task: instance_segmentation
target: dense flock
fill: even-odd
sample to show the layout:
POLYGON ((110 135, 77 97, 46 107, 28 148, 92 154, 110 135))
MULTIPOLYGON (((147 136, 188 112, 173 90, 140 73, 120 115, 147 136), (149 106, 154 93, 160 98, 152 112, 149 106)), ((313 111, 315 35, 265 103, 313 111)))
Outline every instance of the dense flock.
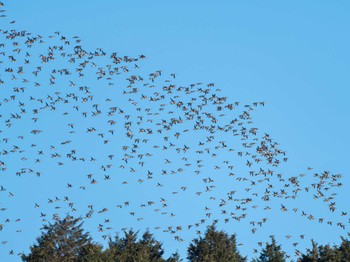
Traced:
MULTIPOLYGON (((338 189, 342 186, 341 175, 325 171, 318 172, 309 167, 304 168, 305 172, 298 174, 283 174, 281 166, 288 164, 288 155, 271 136, 254 126, 253 111, 266 104, 262 101, 243 104, 223 95, 214 83, 201 83, 181 84, 181 76, 161 70, 148 71, 146 55, 134 57, 108 52, 101 48, 86 50, 79 36, 67 36, 62 32, 54 32, 50 35, 42 35, 17 28, 16 21, 6 15, 6 7, 1 2, 0 35, 0 237, 1 250, 13 254, 21 253, 16 247, 17 234, 25 234, 33 224, 38 226, 43 222, 62 217, 67 213, 82 217, 88 225, 105 239, 113 232, 133 227, 146 228, 169 235, 181 245, 184 232, 201 235, 207 225, 232 223, 236 227, 243 223, 253 235, 267 224, 271 215, 282 212, 346 231, 349 220, 346 210, 337 210, 336 199, 338 189), (326 218, 318 216, 306 208, 298 207, 302 197, 330 212, 326 218)), ((304 235, 294 235, 290 232, 274 232, 289 239, 297 253, 304 235)), ((261 246, 265 239, 258 239, 256 245, 261 246)))

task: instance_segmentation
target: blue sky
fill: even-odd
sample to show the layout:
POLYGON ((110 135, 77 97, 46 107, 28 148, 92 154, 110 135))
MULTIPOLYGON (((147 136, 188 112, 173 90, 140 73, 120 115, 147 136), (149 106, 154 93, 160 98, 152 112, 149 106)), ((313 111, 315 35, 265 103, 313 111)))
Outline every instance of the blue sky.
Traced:
MULTIPOLYGON (((16 20, 15 28, 22 29, 47 37, 57 31, 68 37, 79 36, 85 49, 92 50, 99 47, 110 53, 116 51, 121 55, 137 56, 143 53, 148 58, 141 63, 141 72, 145 74, 161 69, 164 74, 177 73, 175 83, 182 86, 197 82, 212 83, 231 101, 241 101, 242 105, 263 100, 266 106, 257 108, 252 114, 254 124, 262 134, 267 133, 287 152, 289 161, 279 167, 278 171, 290 176, 308 172, 307 167, 314 168, 302 182, 305 187, 312 182, 312 173, 328 170, 332 173, 343 174, 343 187, 336 189, 338 210, 347 211, 349 186, 347 174, 350 170, 348 155, 350 143, 347 138, 350 119, 349 87, 350 81, 348 70, 350 65, 349 10, 350 4, 346 1, 295 1, 291 2, 271 1, 187 1, 91 1, 28 1, 19 0, 5 2, 9 20, 16 20)), ((17 177, 3 174, 0 181, 15 193, 15 197, 8 199, 6 193, 2 196, 8 209, 7 215, 13 219, 20 216, 24 222, 20 245, 15 243, 19 237, 15 230, 16 226, 2 232, 2 239, 9 239, 6 247, 0 247, 1 258, 9 261, 8 250, 25 251, 38 234, 41 223, 33 204, 41 200, 43 206, 48 198, 54 198, 56 193, 62 198, 65 194, 67 180, 77 183, 85 180, 86 167, 82 164, 66 165, 62 170, 48 160, 42 167, 49 175, 39 178, 27 176, 17 177), (56 177, 56 173, 64 173, 64 177, 56 177)), ((257 241, 267 241, 269 235, 273 233, 288 251, 293 254, 292 242, 283 237, 288 234, 299 235, 305 233, 306 239, 297 247, 301 250, 310 245, 309 239, 313 238, 320 243, 337 243, 340 235, 347 234, 338 228, 308 220, 293 212, 281 213, 276 202, 277 209, 267 214, 269 221, 256 235, 252 235, 246 222, 219 225, 228 232, 237 233, 239 242, 245 243, 240 250, 245 254, 249 254, 257 241)), ((129 198, 135 201, 147 201, 169 193, 166 188, 154 195, 154 186, 110 186, 110 182, 102 181, 87 195, 74 188, 70 195, 83 211, 91 200, 101 207, 111 204, 103 199, 112 199, 114 204, 129 198)), ((193 206, 208 206, 211 202, 205 197, 197 198, 186 192, 173 201, 173 208, 177 211, 176 223, 185 225, 201 217, 193 206)), ((173 223, 149 210, 143 212, 151 221, 132 222, 127 212, 121 213, 114 207, 109 215, 115 224, 115 231, 127 225, 143 230, 158 224, 165 227, 173 223)), ((343 217, 329 213, 326 205, 320 201, 315 201, 309 193, 288 205, 315 213, 317 217, 329 216, 332 221, 348 221, 343 217)), ((77 146, 87 155, 95 153, 106 154, 121 146, 122 140, 113 140, 106 151, 95 140, 74 139, 77 146)), ((186 246, 196 234, 183 232, 184 243, 178 243, 168 234, 155 232, 169 253, 179 250, 184 257, 186 246)), ((198 181, 211 174, 202 174, 201 179, 188 176, 170 177, 163 181, 174 187, 184 184, 200 185, 198 181)), ((52 123, 52 114, 46 111, 41 117, 40 128, 50 130, 63 128, 59 121, 52 123)), ((37 138, 37 143, 46 146, 65 140, 66 134, 51 132, 44 140, 37 138)), ((95 228, 103 216, 86 222, 87 228, 99 236, 95 228)), ((230 184, 216 175, 217 187, 229 190, 230 184)), ((263 211, 250 210, 249 216, 253 218, 266 216, 263 211)), ((76 117, 77 125, 85 128, 91 124, 76 117)), ((14 130, 31 127, 24 119, 14 130)), ((92 172, 99 172, 99 166, 107 163, 99 162, 90 167, 92 172)), ((226 153, 220 152, 218 162, 232 157, 226 153)), ((126 171, 115 180, 130 179, 126 171)), ((168 156, 174 159, 174 169, 181 160, 176 159, 176 154, 168 156)), ((3 107, 0 112, 8 113, 13 107, 3 107)), ((192 137, 184 137, 183 143, 192 143, 192 137)), ((3 129, 2 137, 11 135, 7 129, 3 129)), ((237 162, 237 168, 244 170, 244 163, 237 162)), ((188 155, 191 161, 197 160, 197 155, 188 155)), ((96 91, 96 96, 104 97, 105 93, 96 91)), ((15 166, 16 157, 8 159, 15 166)), ((166 154, 159 158, 169 158, 166 154)), ((231 187, 241 187, 236 183, 231 187)), ((127 106, 125 102, 119 101, 122 105, 127 106)), ((158 159, 150 164, 156 164, 158 159)))

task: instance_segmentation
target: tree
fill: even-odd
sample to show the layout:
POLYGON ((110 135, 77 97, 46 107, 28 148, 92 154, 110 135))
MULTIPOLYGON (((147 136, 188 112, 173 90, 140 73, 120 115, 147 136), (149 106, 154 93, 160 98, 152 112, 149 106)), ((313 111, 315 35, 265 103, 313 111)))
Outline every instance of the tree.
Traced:
POLYGON ((266 243, 265 247, 262 251, 258 260, 256 261, 261 262, 282 262, 286 261, 286 257, 285 252, 281 250, 281 245, 277 245, 276 241, 274 237, 275 236, 271 236, 271 243, 266 243))
POLYGON ((350 261, 350 241, 342 237, 341 238, 342 241, 341 244, 338 248, 338 251, 340 259, 341 262, 350 261))
POLYGON ((308 249, 308 250, 307 254, 303 254, 298 260, 298 262, 326 262, 330 261, 335 262, 345 262, 350 261, 350 241, 342 237, 341 238, 342 242, 341 242, 340 246, 335 246, 331 247, 329 244, 317 246, 317 245, 313 240, 312 243, 312 250, 308 249))
POLYGON ((102 262, 106 261, 106 259, 101 245, 90 243, 82 248, 82 250, 81 254, 77 257, 77 261, 82 262, 102 262))
POLYGON ((178 252, 176 252, 172 254, 171 257, 170 257, 165 261, 168 262, 178 262, 182 261, 182 260, 178 252))
POLYGON ((236 240, 236 236, 234 235, 229 236, 228 234, 222 231, 217 231, 214 224, 207 228, 206 232, 203 238, 201 237, 194 239, 188 248, 188 257, 189 261, 194 262, 240 262, 246 261, 246 258, 242 257, 239 253, 237 249, 236 240))
POLYGON ((333 248, 328 244, 324 246, 323 245, 319 246, 319 249, 320 257, 318 261, 321 262, 325 262, 334 261, 332 262, 340 261, 338 258, 337 250, 334 246, 333 248))
MULTIPOLYGON (((68 215, 63 219, 58 219, 52 224, 50 223, 43 226, 41 236, 37 237, 37 243, 30 247, 30 253, 27 255, 22 254, 22 260, 25 261, 57 262, 66 261, 87 261, 93 257, 96 258, 101 255, 102 246, 92 243, 91 238, 88 233, 84 233, 82 227, 82 223, 80 218, 74 218, 68 215)), ((93 261, 99 261, 98 259, 93 261)))
POLYGON ((140 240, 137 239, 138 232, 134 232, 132 229, 124 232, 124 237, 120 238, 117 234, 114 240, 110 239, 108 248, 105 252, 106 257, 107 261, 114 261, 137 262, 160 262, 167 261, 162 258, 164 251, 160 242, 154 239, 153 235, 148 231, 144 233, 140 240))
POLYGON ((302 254, 301 258, 298 259, 298 262, 318 262, 319 257, 319 253, 317 244, 314 240, 310 240, 312 241, 312 247, 311 251, 310 249, 307 250, 307 254, 302 254))

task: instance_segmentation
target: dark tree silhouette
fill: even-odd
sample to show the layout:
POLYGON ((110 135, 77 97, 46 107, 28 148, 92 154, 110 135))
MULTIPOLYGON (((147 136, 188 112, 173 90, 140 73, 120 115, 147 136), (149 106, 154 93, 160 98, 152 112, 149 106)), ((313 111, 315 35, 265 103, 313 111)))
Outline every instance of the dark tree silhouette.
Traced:
POLYGON ((302 254, 301 258, 297 261, 302 262, 317 262, 319 258, 319 253, 317 244, 313 239, 312 242, 312 249, 308 249, 306 254, 302 254))
POLYGON ((236 238, 235 234, 230 236, 226 233, 222 231, 217 231, 214 224, 209 226, 203 238, 201 237, 194 239, 190 245, 188 249, 188 257, 189 261, 194 262, 232 262, 240 262, 246 261, 246 258, 242 257, 237 250, 236 238))
MULTIPOLYGON (((180 262, 182 260, 177 252, 165 259, 162 244, 147 230, 140 238, 132 229, 125 231, 121 238, 118 234, 113 238, 109 238, 108 246, 104 251, 102 245, 92 241, 91 235, 83 230, 81 218, 76 218, 68 215, 62 219, 56 218, 53 223, 49 223, 43 226, 41 234, 30 248, 30 252, 28 255, 22 254, 21 260, 31 262, 36 261, 45 262, 140 262, 180 262)), ((248 259, 242 256, 237 249, 236 235, 228 235, 226 232, 217 230, 214 223, 206 229, 204 236, 193 239, 187 250, 188 258, 189 262, 244 262, 248 259)), ((297 262, 350 262, 350 241, 342 237, 340 245, 319 245, 313 240, 311 241, 312 245, 304 254, 299 251, 296 252, 296 256, 297 262)), ((262 249, 259 257, 252 260, 254 262, 282 262, 287 261, 287 256, 273 236, 271 236, 271 241, 266 243, 262 249)))
POLYGON ((313 240, 312 243, 312 250, 309 249, 306 254, 303 254, 298 260, 298 262, 326 262, 330 261, 335 262, 345 262, 350 261, 350 241, 342 237, 341 238, 342 242, 341 242, 340 246, 335 246, 331 247, 329 244, 325 245, 322 245, 318 246, 313 240))
MULTIPOLYGON (((117 234, 114 240, 110 239, 108 248, 105 252, 106 257, 107 261, 114 261, 137 262, 162 262, 167 260, 162 258, 164 251, 160 242, 154 239, 153 235, 148 231, 143 234, 140 240, 137 239, 138 232, 134 232, 133 230, 129 230, 124 232, 124 237, 120 238, 117 234)), ((176 254, 167 261, 180 261, 176 259, 176 254)))
POLYGON ((30 247, 30 253, 27 255, 22 254, 22 261, 40 261, 44 262, 47 261, 51 262, 72 261, 88 261, 88 258, 101 253, 102 247, 93 243, 89 234, 83 232, 81 218, 74 218, 68 215, 63 219, 58 219, 52 224, 50 223, 43 226, 43 230, 41 236, 37 237, 36 242, 34 245, 30 247))
POLYGON ((282 245, 277 245, 276 241, 274 237, 275 236, 271 236, 271 243, 266 243, 265 247, 260 254, 260 255, 259 259, 255 260, 258 262, 282 262, 286 261, 286 256, 284 251, 282 251, 281 246, 282 245))
POLYGON ((344 262, 345 261, 350 261, 350 241, 342 237, 341 238, 342 241, 341 244, 338 248, 339 258, 340 256, 340 261, 344 262))

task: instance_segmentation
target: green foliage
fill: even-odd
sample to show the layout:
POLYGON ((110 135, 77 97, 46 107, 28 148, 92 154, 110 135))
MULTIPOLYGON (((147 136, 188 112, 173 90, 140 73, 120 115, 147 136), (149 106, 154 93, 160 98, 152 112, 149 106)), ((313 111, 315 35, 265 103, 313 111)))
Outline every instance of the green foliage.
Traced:
POLYGON ((342 241, 339 247, 335 246, 331 247, 330 244, 317 246, 317 245, 313 240, 312 243, 312 250, 308 250, 306 254, 303 254, 301 258, 297 261, 300 262, 330 262, 328 261, 337 262, 346 262, 350 261, 350 241, 347 240, 342 237, 341 239, 342 241))
MULTIPOLYGON (((82 229, 83 224, 80 218, 74 218, 68 215, 63 219, 56 219, 53 223, 49 223, 43 226, 41 235, 36 238, 36 243, 30 247, 30 253, 27 255, 23 254, 21 257, 23 261, 34 262, 121 262, 178 262, 182 261, 178 253, 175 253, 167 259, 163 258, 164 252, 161 242, 157 241, 148 230, 138 239, 138 233, 132 230, 124 231, 123 238, 117 234, 114 238, 110 238, 106 250, 99 244, 93 242, 89 234, 82 229)), ((246 257, 241 256, 237 248, 236 235, 229 235, 225 232, 216 230, 215 224, 208 227, 203 237, 195 238, 189 246, 187 250, 188 258, 190 262, 243 262, 247 261, 246 257)), ((319 245, 312 240, 312 247, 303 254, 297 251, 298 257, 297 262, 350 262, 350 241, 342 237, 340 245, 336 246, 324 245, 319 245)), ((286 261, 286 255, 281 246, 277 244, 275 239, 272 235, 270 243, 266 243, 265 247, 262 249, 258 258, 253 259, 254 262, 282 262, 286 261)))
POLYGON ((188 249, 188 257, 189 261, 194 262, 242 262, 247 260, 240 255, 237 249, 236 242, 236 236, 234 235, 229 236, 228 234, 222 231, 216 231, 215 225, 211 225, 207 230, 203 238, 201 237, 194 239, 190 245, 188 249))
POLYGON ((319 257, 319 253, 317 243, 312 240, 312 247, 311 251, 310 249, 307 250, 307 254, 302 254, 302 256, 303 257, 299 258, 298 262, 318 262, 319 257))
POLYGON ((341 244, 338 248, 339 257, 341 262, 343 262, 350 261, 350 241, 342 237, 341 238, 342 241, 341 244))
POLYGON ((179 254, 176 252, 177 253, 173 253, 171 257, 166 260, 166 262, 179 262, 183 260, 181 259, 179 254))
POLYGON ((92 243, 91 238, 88 233, 84 233, 79 218, 74 218, 70 216, 67 216, 62 220, 57 219, 53 224, 44 225, 42 229, 43 229, 41 236, 37 237, 37 243, 30 247, 30 254, 26 255, 22 255, 22 261, 40 261, 44 262, 47 261, 51 262, 72 261, 88 261, 87 259, 97 252, 96 250, 101 250, 101 247, 92 243))
POLYGON ((318 260, 319 262, 340 261, 337 258, 337 250, 335 248, 329 247, 331 246, 327 244, 327 245, 319 247, 320 259, 318 260))
POLYGON ((163 252, 162 244, 154 239, 152 234, 147 231, 145 232, 140 240, 137 240, 137 236, 138 232, 134 232, 133 230, 123 232, 125 237, 121 238, 117 235, 114 240, 110 239, 108 248, 105 253, 107 259, 106 261, 144 262, 160 262, 167 261, 162 258, 163 252))
POLYGON ((259 259, 256 260, 259 262, 282 262, 286 261, 286 256, 284 251, 282 251, 281 246, 282 245, 277 245, 276 241, 274 237, 275 236, 271 236, 271 243, 266 243, 265 247, 262 251, 260 255, 259 259))

